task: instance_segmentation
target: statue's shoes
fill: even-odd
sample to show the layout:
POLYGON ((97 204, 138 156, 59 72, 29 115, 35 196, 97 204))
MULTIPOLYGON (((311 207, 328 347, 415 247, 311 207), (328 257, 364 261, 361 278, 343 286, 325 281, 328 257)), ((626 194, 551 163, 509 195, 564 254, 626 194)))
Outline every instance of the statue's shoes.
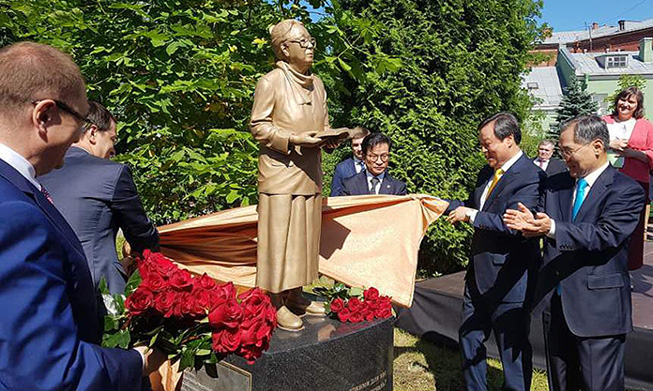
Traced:
POLYGON ((314 316, 318 316, 322 317, 326 316, 326 310, 324 302, 313 301, 306 299, 301 295, 299 296, 292 296, 287 299, 286 305, 293 313, 301 317, 305 315, 314 316))
POLYGON ((284 330, 289 331, 295 332, 304 329, 303 322, 300 317, 299 317, 289 310, 286 306, 283 306, 278 309, 276 314, 277 322, 278 327, 284 330))

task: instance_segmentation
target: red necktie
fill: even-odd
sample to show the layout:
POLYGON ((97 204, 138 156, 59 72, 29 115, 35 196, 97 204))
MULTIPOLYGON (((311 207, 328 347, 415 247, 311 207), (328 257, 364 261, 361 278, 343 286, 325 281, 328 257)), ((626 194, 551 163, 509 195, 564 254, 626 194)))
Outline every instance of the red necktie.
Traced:
POLYGON ((41 185, 41 191, 48 201, 52 204, 54 204, 54 203, 49 193, 43 185, 41 185))

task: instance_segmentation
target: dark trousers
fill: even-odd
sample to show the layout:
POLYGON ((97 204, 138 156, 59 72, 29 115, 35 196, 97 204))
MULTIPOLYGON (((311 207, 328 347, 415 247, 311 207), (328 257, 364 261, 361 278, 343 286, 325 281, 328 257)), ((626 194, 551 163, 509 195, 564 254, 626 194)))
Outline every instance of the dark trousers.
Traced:
POLYGON ((465 293, 463 302, 462 323, 459 332, 459 341, 461 349, 463 375, 467 390, 482 391, 488 390, 486 377, 487 371, 485 342, 489 339, 490 333, 494 333, 500 356, 503 365, 504 379, 503 390, 529 390, 532 376, 532 349, 528 339, 528 335, 530 327, 530 316, 524 308, 524 302, 513 303, 491 302, 481 297, 473 286, 473 282, 467 281, 465 285, 465 293))
POLYGON ((586 338, 575 336, 569 329, 565 320, 560 296, 554 293, 550 306, 543 314, 544 333, 549 387, 551 391, 624 391, 624 366, 625 334, 613 336, 605 336, 593 338, 586 338))

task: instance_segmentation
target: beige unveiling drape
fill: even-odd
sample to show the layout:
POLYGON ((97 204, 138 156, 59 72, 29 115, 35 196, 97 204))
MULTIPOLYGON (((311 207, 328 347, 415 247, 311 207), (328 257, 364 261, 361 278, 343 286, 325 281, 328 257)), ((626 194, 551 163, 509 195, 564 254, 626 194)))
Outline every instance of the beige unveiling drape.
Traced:
MULTIPOLYGON (((350 286, 367 287, 374 286, 383 294, 391 296, 396 304, 410 306, 412 300, 419 245, 429 225, 442 215, 448 204, 444 201, 428 195, 415 194, 404 196, 374 195, 325 198, 322 208, 322 228, 319 269, 320 273, 350 286)), ((205 273, 222 282, 232 281, 240 287, 254 287, 256 278, 257 215, 255 206, 249 206, 224 211, 158 228, 161 235, 161 251, 184 268, 194 273, 205 273)))

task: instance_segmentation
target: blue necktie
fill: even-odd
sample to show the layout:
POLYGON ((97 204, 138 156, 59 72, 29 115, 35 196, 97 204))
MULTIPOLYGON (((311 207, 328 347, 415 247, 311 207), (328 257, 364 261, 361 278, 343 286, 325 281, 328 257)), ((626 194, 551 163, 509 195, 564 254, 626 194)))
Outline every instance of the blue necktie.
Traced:
POLYGON ((585 196, 588 186, 589 186, 587 182, 584 178, 580 178, 577 182, 576 187, 576 193, 573 206, 572 213, 572 221, 575 219, 580 209, 585 198, 585 196))

